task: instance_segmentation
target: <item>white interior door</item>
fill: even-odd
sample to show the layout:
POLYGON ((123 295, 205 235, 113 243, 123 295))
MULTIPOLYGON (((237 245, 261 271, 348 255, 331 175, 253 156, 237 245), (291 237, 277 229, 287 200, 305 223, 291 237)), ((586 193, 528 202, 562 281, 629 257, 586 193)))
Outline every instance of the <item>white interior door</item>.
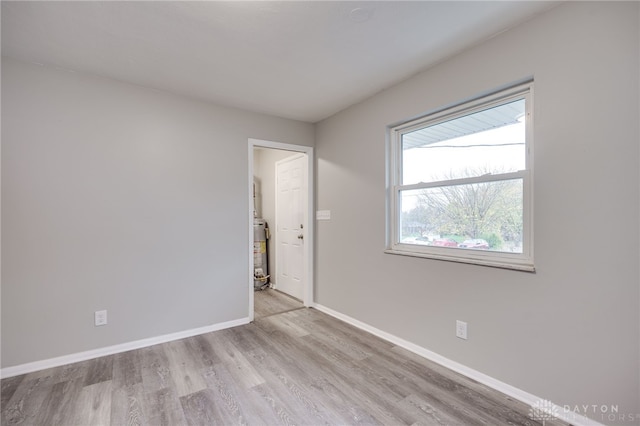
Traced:
POLYGON ((304 282, 305 272, 304 244, 307 230, 305 229, 307 208, 307 186, 306 182, 307 174, 307 160, 305 154, 299 154, 276 162, 276 275, 275 288, 300 300, 304 300, 304 282))

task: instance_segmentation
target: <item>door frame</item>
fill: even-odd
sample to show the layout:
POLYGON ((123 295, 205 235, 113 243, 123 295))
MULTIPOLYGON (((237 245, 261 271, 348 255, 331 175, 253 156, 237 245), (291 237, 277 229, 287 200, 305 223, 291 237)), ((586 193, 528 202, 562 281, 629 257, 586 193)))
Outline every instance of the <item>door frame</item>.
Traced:
POLYGON ((303 249, 304 269, 303 306, 308 307, 314 306, 314 283, 313 279, 314 263, 314 202, 315 198, 314 191, 314 151, 313 147, 249 138, 248 143, 248 182, 247 191, 249 204, 247 209, 248 219, 248 240, 249 254, 248 259, 249 267, 248 271, 249 309, 248 316, 250 321, 254 321, 254 279, 252 271, 254 270, 253 245, 254 240, 253 225, 253 191, 254 169, 254 148, 265 148, 289 151, 293 154, 298 153, 306 154, 307 162, 307 211, 304 226, 307 231, 305 237, 305 243, 303 249))

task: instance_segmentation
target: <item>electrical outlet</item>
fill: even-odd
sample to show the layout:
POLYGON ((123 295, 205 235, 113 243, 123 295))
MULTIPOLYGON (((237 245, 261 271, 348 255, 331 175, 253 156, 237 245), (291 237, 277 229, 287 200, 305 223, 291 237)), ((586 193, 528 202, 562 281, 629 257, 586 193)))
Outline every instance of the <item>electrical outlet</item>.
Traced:
POLYGON ((457 337, 462 339, 467 340, 467 323, 459 320, 458 320, 456 322, 456 335, 457 337))
POLYGON ((99 326, 106 325, 107 323, 107 310, 102 310, 100 311, 95 311, 94 315, 95 325, 95 326, 99 326))

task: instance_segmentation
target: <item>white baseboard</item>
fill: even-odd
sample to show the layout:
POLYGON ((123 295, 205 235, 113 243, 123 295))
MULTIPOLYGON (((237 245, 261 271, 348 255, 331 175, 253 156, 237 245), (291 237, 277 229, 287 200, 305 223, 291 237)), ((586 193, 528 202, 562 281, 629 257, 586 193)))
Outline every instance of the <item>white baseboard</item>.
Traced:
POLYGON ((543 399, 461 364, 422 347, 386 332, 320 304, 315 304, 314 308, 372 334, 423 357, 485 385, 537 409, 548 413, 575 426, 603 426, 602 424, 580 414, 567 410, 549 401, 543 399))
POLYGON ((159 336, 111 346, 48 359, 0 369, 0 378, 6 378, 41 370, 87 360, 100 357, 142 348, 198 335, 229 328, 242 325, 249 323, 249 317, 224 322, 202 327, 159 336))

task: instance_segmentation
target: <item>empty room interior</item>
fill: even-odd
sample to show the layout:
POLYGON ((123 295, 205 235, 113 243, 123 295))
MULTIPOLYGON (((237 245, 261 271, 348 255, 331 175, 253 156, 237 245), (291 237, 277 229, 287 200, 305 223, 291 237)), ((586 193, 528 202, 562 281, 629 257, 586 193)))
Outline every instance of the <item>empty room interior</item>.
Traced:
POLYGON ((1 1, 1 424, 169 424, 257 424, 640 425, 640 2, 630 1, 259 1, 73 2, 1 1))

